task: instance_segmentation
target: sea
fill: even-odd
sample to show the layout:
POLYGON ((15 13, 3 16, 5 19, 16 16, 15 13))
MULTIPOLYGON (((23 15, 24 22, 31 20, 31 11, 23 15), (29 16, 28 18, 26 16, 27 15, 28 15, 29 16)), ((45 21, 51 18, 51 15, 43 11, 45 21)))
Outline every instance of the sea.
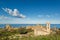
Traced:
MULTIPOLYGON (((14 28, 24 27, 28 26, 26 27, 31 26, 36 26, 38 24, 9 24, 10 26, 14 28)), ((57 27, 55 28, 60 28, 60 24, 50 24, 51 29, 52 28, 57 27)), ((7 24, 0 24, 0 28, 4 28, 6 25, 7 24)), ((46 26, 46 24, 40 24, 38 25, 46 26)))

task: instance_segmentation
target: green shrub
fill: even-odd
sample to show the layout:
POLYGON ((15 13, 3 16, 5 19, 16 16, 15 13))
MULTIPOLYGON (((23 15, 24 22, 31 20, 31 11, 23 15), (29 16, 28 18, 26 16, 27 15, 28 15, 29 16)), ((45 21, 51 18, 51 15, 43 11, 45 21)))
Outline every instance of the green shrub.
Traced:
POLYGON ((19 33, 22 34, 26 34, 27 32, 26 28, 19 28, 19 33))

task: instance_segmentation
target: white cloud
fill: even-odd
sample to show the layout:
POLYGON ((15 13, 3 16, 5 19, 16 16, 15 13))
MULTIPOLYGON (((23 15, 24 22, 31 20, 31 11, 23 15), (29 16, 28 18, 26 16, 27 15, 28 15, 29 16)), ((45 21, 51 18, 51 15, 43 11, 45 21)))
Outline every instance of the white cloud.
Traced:
POLYGON ((38 15, 39 18, 46 18, 46 17, 50 18, 52 16, 50 15, 38 15))
POLYGON ((8 13, 12 16, 18 17, 21 18, 25 18, 26 16, 22 14, 16 9, 13 10, 8 8, 2 8, 4 11, 8 13))
POLYGON ((38 17, 43 17, 45 15, 38 15, 38 17))
POLYGON ((50 15, 46 15, 46 17, 50 18, 50 15))
POLYGON ((1 14, 0 19, 9 19, 9 18, 3 15, 2 16, 1 14))

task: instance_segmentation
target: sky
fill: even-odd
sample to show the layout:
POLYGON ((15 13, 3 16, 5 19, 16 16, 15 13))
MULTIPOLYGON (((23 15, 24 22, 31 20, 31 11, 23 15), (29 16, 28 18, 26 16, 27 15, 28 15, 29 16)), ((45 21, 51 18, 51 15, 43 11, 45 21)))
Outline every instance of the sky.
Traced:
POLYGON ((39 23, 40 24, 45 24, 46 22, 50 22, 52 24, 60 24, 60 0, 0 0, 0 24, 35 24, 39 23))

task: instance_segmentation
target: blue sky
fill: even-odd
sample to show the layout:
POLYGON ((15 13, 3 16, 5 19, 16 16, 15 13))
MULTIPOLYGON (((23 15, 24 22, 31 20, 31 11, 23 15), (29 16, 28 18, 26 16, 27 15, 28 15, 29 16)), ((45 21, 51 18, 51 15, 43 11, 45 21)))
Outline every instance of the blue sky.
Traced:
POLYGON ((41 23, 42 24, 47 22, 48 21, 52 24, 60 24, 60 0, 0 0, 0 24, 32 24, 41 23))

